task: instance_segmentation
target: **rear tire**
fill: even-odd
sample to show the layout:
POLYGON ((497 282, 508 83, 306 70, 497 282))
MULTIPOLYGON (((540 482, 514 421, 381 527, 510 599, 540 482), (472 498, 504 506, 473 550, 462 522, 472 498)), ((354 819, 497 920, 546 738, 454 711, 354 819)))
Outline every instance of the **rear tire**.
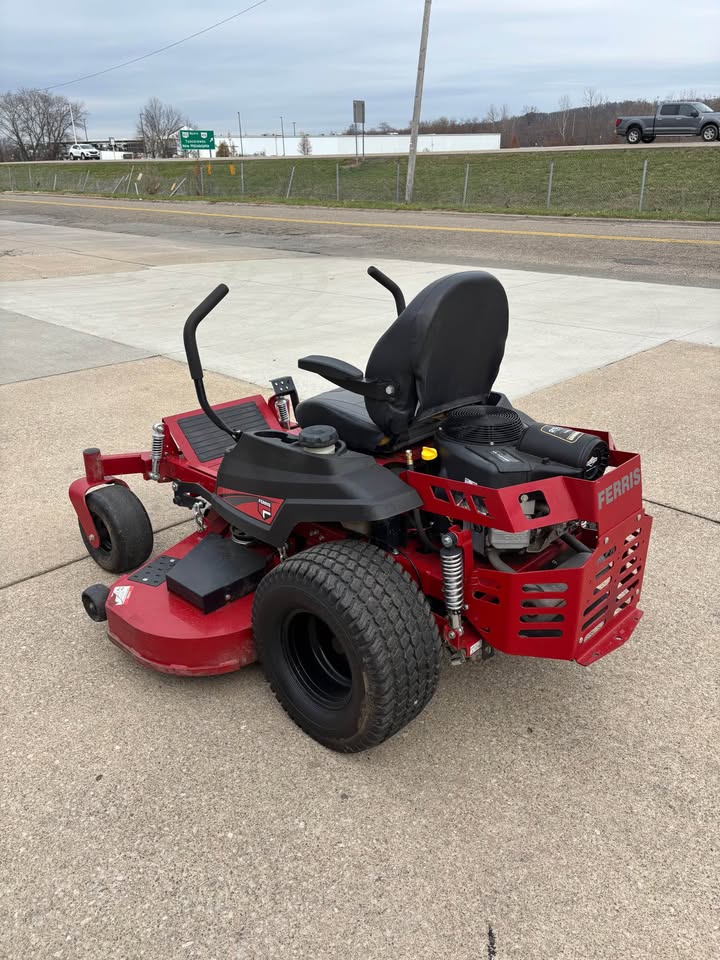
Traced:
POLYGON ((99 545, 91 544, 80 526, 80 533, 89 555, 102 569, 114 573, 121 573, 137 568, 147 560, 153 549, 153 534, 151 522, 143 505, 137 496, 126 487, 115 484, 91 491, 85 499, 100 538, 99 545))
POLYGON ((701 130, 701 137, 704 142, 713 142, 718 140, 719 129, 715 124, 709 123, 701 130))
POLYGON ((282 563, 261 580, 253 605, 253 629, 259 659, 272 690, 287 713, 306 733, 328 748, 345 753, 358 752, 384 742, 417 716, 433 697, 439 679, 441 640, 428 604, 410 577, 387 554, 365 542, 339 541, 308 549, 282 563))
POLYGON ((642 132, 640 128, 636 126, 632 126, 634 127, 630 127, 626 133, 626 141, 630 144, 634 145, 640 142, 642 136, 642 132))

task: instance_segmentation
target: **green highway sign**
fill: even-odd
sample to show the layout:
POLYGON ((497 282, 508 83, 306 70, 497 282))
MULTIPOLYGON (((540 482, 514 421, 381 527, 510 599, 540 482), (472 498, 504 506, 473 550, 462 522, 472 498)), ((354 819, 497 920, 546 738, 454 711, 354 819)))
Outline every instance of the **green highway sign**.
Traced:
POLYGON ((184 150, 215 150, 215 145, 214 130, 180 130, 180 147, 184 150))

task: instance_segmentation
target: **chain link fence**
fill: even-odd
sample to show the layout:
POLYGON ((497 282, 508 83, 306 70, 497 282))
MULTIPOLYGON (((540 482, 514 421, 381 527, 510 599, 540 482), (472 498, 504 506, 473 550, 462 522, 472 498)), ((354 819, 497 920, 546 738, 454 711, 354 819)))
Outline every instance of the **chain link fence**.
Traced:
MULTIPOLYGON (((516 213, 575 214, 720 219, 720 151, 712 147, 685 151, 682 159, 672 150, 635 153, 631 151, 564 154, 550 159, 546 153, 477 157, 419 156, 417 164, 413 206, 442 209, 516 213)), ((0 189, 125 197, 286 201, 314 203, 346 203, 388 206, 404 205, 407 158, 329 159, 324 158, 246 159, 154 163, 8 164, 0 166, 0 189)))

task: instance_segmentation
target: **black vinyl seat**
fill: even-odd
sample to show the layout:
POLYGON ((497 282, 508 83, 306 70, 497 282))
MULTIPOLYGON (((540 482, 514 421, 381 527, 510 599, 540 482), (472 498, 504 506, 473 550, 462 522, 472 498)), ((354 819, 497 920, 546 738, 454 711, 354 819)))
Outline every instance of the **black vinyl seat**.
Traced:
POLYGON ((333 426, 350 449, 380 454, 418 443, 431 435, 444 414, 458 407, 487 401, 503 357, 508 328, 508 305, 504 288, 494 276, 482 271, 468 271, 447 276, 428 285, 405 308, 376 344, 369 358, 366 373, 342 361, 320 356, 305 357, 297 363, 299 368, 320 374, 340 387, 303 401, 295 412, 300 427, 322 424, 333 426))
POLYGON ((436 424, 428 421, 423 422, 410 429, 407 434, 392 438, 386 436, 370 418, 363 397, 341 388, 337 388, 304 400, 298 409, 298 422, 303 426, 322 424, 334 427, 340 437, 351 449, 363 452, 375 453, 388 452, 421 442, 433 434, 436 424))

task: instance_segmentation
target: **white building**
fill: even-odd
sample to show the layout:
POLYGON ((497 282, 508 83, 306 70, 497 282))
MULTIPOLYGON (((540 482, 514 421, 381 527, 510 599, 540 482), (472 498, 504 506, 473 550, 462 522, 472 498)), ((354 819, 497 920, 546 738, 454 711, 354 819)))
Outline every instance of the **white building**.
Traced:
MULTIPOLYGON (((284 136, 284 142, 280 134, 271 134, 260 136, 242 136, 242 147, 239 136, 227 137, 215 132, 216 146, 223 142, 228 144, 233 155, 279 157, 300 157, 301 136, 284 136)), ((418 139, 418 152, 439 154, 480 152, 500 149, 500 134, 484 134, 421 134, 418 139)), ((356 155, 356 140, 355 135, 336 135, 308 136, 312 156, 336 156, 343 157, 356 155)), ((365 135, 365 156, 390 155, 408 155, 410 135, 386 134, 382 135, 365 135)), ((362 136, 357 137, 357 152, 362 155, 362 136)), ((214 151, 202 151, 202 156, 215 155, 214 151)))

